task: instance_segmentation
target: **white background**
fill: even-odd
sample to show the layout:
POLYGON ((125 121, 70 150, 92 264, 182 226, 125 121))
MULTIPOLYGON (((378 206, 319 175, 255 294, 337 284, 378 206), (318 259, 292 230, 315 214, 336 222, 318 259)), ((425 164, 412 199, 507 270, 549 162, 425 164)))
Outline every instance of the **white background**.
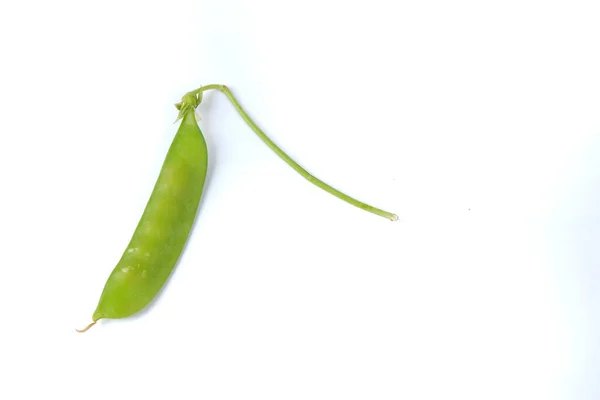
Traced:
POLYGON ((0 244, 0 398, 123 399, 600 399, 600 294, 600 161, 600 10, 597 1, 298 1, 54 1, 4 1, 0 7, 0 244), (198 218, 186 249, 165 289, 145 312, 127 320, 101 322, 84 334, 74 332, 88 323, 106 279, 125 248, 147 200, 176 129, 174 104, 187 91, 206 83, 227 83, 260 126, 305 168, 342 191, 401 216, 396 224, 352 207, 309 184, 280 160, 247 128, 221 93, 208 93, 199 109, 210 152, 210 171, 198 218))

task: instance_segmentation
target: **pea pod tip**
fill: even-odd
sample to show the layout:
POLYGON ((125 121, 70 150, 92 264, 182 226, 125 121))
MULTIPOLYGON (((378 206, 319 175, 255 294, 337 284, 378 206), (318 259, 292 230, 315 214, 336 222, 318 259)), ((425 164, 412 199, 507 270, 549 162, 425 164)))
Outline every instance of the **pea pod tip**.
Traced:
POLYGON ((77 332, 82 333, 86 332, 88 330, 97 323, 97 319, 96 321, 94 321, 89 324, 84 328, 80 330, 81 329, 76 329, 77 332))

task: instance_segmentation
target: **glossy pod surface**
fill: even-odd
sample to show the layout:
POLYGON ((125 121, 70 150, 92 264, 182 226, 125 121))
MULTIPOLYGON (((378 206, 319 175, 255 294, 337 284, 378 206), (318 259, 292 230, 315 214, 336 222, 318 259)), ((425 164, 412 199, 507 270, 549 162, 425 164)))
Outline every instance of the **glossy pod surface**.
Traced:
POLYGON ((207 145, 192 110, 186 113, 169 149, 150 198, 130 242, 118 263, 108 278, 92 318, 94 322, 103 318, 125 318, 145 308, 160 290, 172 271, 184 247, 193 224, 203 190, 207 169, 207 145))

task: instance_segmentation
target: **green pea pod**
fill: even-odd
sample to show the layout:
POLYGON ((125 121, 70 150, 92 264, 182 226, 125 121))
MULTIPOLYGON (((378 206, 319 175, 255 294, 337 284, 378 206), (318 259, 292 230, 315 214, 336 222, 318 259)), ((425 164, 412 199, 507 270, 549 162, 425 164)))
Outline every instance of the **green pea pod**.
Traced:
POLYGON ((180 112, 178 118, 182 121, 165 159, 159 176, 145 210, 129 244, 123 255, 106 282, 97 307, 92 317, 93 322, 78 332, 85 332, 99 320, 105 318, 122 318, 127 317, 145 308, 159 292, 171 273, 185 245, 194 220, 202 193, 207 170, 207 147, 201 131, 196 121, 195 110, 202 100, 203 91, 218 90, 225 95, 242 118, 264 143, 292 168, 314 185, 354 206, 393 221, 399 219, 396 215, 357 200, 332 187, 309 173, 282 150, 258 127, 241 106, 227 86, 214 84, 201 87, 186 94, 176 106, 180 112))
POLYGON ((207 171, 207 146, 202 133, 197 123, 194 110, 200 99, 195 96, 185 96, 183 102, 185 106, 179 108, 182 121, 169 149, 147 205, 127 248, 106 282, 97 307, 92 317, 93 322, 80 332, 84 332, 99 320, 105 318, 122 318, 127 317, 145 308, 159 292, 171 273, 181 253, 189 235, 200 201, 207 171))

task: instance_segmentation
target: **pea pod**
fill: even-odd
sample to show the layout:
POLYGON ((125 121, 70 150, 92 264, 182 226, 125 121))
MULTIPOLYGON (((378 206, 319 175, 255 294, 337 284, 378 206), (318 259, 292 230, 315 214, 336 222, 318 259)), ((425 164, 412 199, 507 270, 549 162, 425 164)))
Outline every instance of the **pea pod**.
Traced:
POLYGON ((207 85, 186 94, 176 106, 180 110, 179 117, 182 121, 167 154, 150 198, 128 246, 106 282, 90 324, 78 332, 85 332, 99 320, 105 318, 123 318, 134 314, 146 307, 154 298, 167 280, 179 258, 190 232, 198 207, 206 178, 208 157, 206 143, 195 117, 195 110, 201 101, 205 90, 218 90, 227 97, 241 117, 266 145, 291 167, 310 182, 331 194, 359 208, 394 221, 398 219, 396 215, 361 202, 332 187, 310 174, 283 151, 258 127, 241 106, 226 85, 207 85))
POLYGON ((107 280, 96 309, 92 317, 93 322, 80 332, 84 332, 102 318, 125 318, 145 308, 161 289, 174 267, 188 238, 200 201, 207 171, 207 148, 205 140, 196 120, 194 111, 200 100, 197 95, 187 95, 182 102, 180 114, 182 121, 169 149, 149 200, 128 246, 107 280))

